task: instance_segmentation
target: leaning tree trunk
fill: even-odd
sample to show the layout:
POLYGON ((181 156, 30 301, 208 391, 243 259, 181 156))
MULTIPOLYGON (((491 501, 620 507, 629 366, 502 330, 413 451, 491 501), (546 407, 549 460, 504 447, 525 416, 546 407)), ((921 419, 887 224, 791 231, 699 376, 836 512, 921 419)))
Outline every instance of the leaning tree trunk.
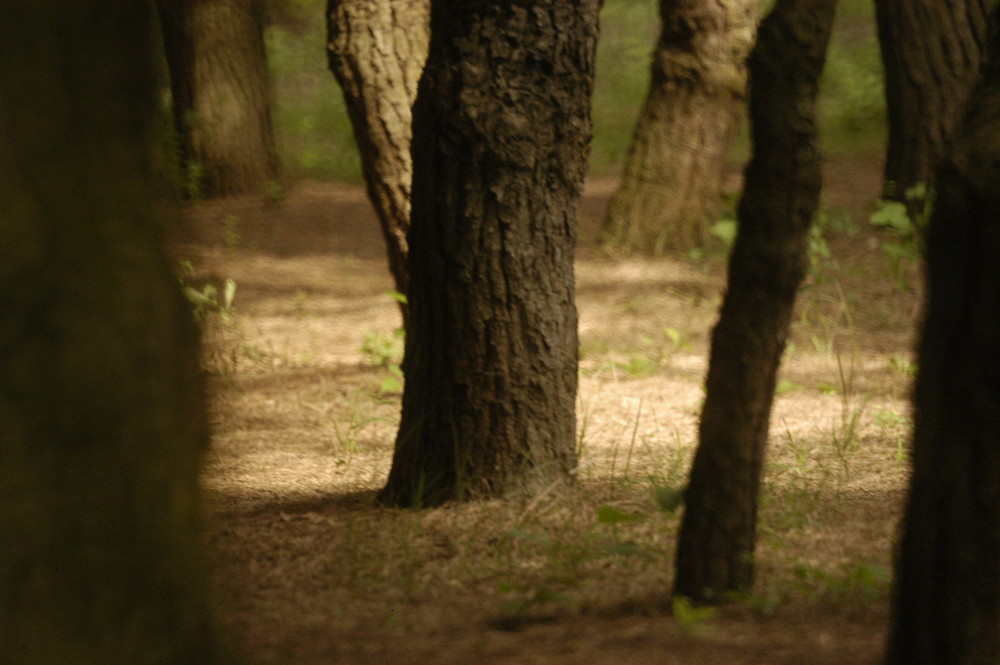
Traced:
POLYGON ((261 192, 277 175, 277 158, 270 116, 268 75, 263 36, 263 4, 258 0, 157 0, 171 85, 175 120, 188 192, 191 196, 210 196, 261 192))
POLYGON ((359 148, 368 194, 377 214, 387 245, 390 270, 399 293, 405 294, 408 290, 406 233, 409 225, 412 172, 411 147, 412 107, 416 96, 418 83, 427 55, 429 35, 429 0, 329 0, 327 9, 329 66, 340 84, 359 148))
POLYGON ((780 0, 761 25, 758 40, 750 60, 753 155, 745 174, 745 190, 739 206, 739 229, 730 260, 727 291, 713 336, 699 443, 691 473, 677 551, 675 594, 702 601, 719 598, 723 592, 748 590, 753 580, 758 495, 777 371, 788 333, 795 297, 806 268, 809 231, 821 190, 820 158, 816 145, 815 101, 837 0, 780 0))
POLYGON ((213 663, 215 656, 200 532, 198 472, 208 435, 194 322, 168 265, 150 201, 150 132, 154 103, 149 4, 132 0, 80 0, 72 4, 34 0, 0 3, 0 271, 0 631, 0 662, 9 665, 97 664, 134 665, 213 663))
POLYGON ((703 0, 661 0, 662 32, 653 56, 650 89, 627 157, 621 185, 612 198, 601 231, 602 242, 609 248, 660 255, 665 249, 689 249, 704 242, 709 220, 719 204, 726 159, 744 106, 746 86, 746 60, 754 40, 758 16, 758 0, 731 0, 727 2, 707 2, 703 0))
MULTIPOLYGON (((927 306, 919 352, 919 371, 914 395, 915 425, 912 455, 913 468, 896 569, 892 624, 885 663, 889 665, 994 665, 1000 661, 1000 381, 1000 229, 996 222, 1000 215, 1000 62, 992 62, 955 132, 950 154, 937 171, 937 194, 929 231, 927 257, 927 306)), ((993 34, 991 52, 1000 56, 1000 33, 993 34)))
POLYGON ((434 0, 431 6, 431 45, 414 112, 414 176, 410 242, 410 317, 404 364, 406 378, 401 421, 390 477, 380 499, 394 505, 430 505, 448 500, 499 495, 564 479, 575 464, 575 399, 577 384, 577 320, 574 299, 573 260, 577 229, 577 212, 591 131, 590 111, 599 0, 476 1, 434 0))
POLYGON ((884 67, 889 136, 884 176, 884 197, 906 203, 911 214, 922 212, 923 200, 905 196, 916 185, 929 185, 935 165, 942 156, 951 132, 980 73, 985 56, 989 0, 875 0, 879 39, 884 67))

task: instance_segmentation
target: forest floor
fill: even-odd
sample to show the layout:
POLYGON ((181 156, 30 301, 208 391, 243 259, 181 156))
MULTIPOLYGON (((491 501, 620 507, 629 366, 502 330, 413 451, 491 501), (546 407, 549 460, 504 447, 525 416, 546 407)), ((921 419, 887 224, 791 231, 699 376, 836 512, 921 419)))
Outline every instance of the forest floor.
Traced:
POLYGON ((919 298, 914 266, 888 262, 882 247, 893 239, 874 233, 866 219, 878 190, 880 165, 874 157, 834 158, 827 167, 823 242, 814 243, 815 265, 800 299, 776 400, 760 515, 757 583, 751 594, 711 612, 668 603, 679 515, 658 509, 655 491, 682 486, 694 448, 710 332, 721 297, 725 266, 722 249, 705 258, 609 259, 593 247, 593 235, 615 182, 596 179, 586 189, 577 272, 581 343, 578 483, 530 496, 411 512, 376 507, 372 498, 388 474, 400 397, 392 376, 402 343, 393 333, 399 322, 378 228, 361 187, 300 182, 281 202, 242 198, 200 204, 185 209, 176 252, 194 270, 188 281, 195 288, 233 278, 238 286, 230 317, 208 313, 205 361, 212 372, 214 440, 205 475, 220 623, 231 649, 249 665, 378 664, 808 664, 878 662, 887 622, 891 549, 907 478, 908 394, 913 368, 911 349, 919 298))

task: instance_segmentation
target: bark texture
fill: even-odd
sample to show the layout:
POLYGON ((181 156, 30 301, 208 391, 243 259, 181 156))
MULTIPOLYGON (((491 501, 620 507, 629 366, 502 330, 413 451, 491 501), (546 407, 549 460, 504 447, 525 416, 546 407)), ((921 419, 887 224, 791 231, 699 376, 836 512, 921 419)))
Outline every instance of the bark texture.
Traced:
POLYGON ((329 0, 327 9, 329 66, 340 84, 359 148, 368 194, 377 214, 386 241, 390 269, 398 292, 406 294, 408 287, 407 253, 408 247, 406 237, 409 224, 412 175, 411 145, 412 111, 419 81, 427 55, 429 36, 429 0, 329 0))
POLYGON ((6 665, 101 664, 115 665, 208 664, 215 662, 200 535, 198 472, 208 436, 194 322, 168 266, 149 198, 150 170, 149 141, 154 105, 149 4, 130 0, 80 0, 71 7, 53 0, 0 3, 0 282, 0 594, 0 661, 6 665))
MULTIPOLYGON (((955 132, 951 152, 937 171, 937 194, 929 231, 927 257, 927 302, 919 353, 919 373, 914 394, 915 426, 912 454, 913 473, 904 517, 895 580, 893 619, 885 662, 889 665, 991 665, 1000 662, 1000 333, 1000 229, 996 222, 1000 215, 1000 61, 992 63, 955 132)), ((1000 35, 993 34, 992 54, 1000 54, 1000 35)))
POLYGON ((884 177, 885 198, 907 203, 912 213, 922 211, 923 201, 906 200, 905 192, 916 185, 929 185, 937 162, 941 159, 951 133, 979 76, 985 58, 989 0, 875 0, 879 40, 884 66, 889 135, 884 177))
POLYGON ((157 0, 170 79, 181 156, 189 195, 209 196, 262 192, 267 182, 277 177, 278 167, 270 114, 267 68, 263 37, 263 3, 259 0, 157 0))
POLYGON ((806 270, 809 229, 818 204, 821 187, 820 158, 816 145, 815 100, 837 0, 779 0, 760 28, 758 40, 750 59, 751 79, 750 107, 754 153, 745 173, 745 190, 738 209, 739 228, 730 259, 727 290, 713 335, 699 443, 691 473, 677 552, 675 594, 701 601, 718 600, 723 592, 747 590, 753 582, 758 495, 778 366, 786 341, 796 293, 806 270))
POLYGON ((704 242, 709 222, 719 205, 726 158, 744 107, 747 79, 746 61, 755 38, 758 16, 758 0, 661 0, 662 31, 653 56, 650 89, 630 146, 620 186, 612 198, 601 230, 603 243, 610 248, 659 255, 665 250, 689 249, 704 242))
POLYGON ((401 421, 391 473, 380 498, 395 505, 430 505, 453 499, 493 496, 563 480, 575 465, 575 399, 577 384, 577 319, 574 298, 573 258, 577 231, 577 212, 591 133, 590 106, 600 0, 485 1, 435 0, 431 6, 431 47, 414 110, 414 176, 410 242, 410 318, 404 364, 406 378, 401 421))

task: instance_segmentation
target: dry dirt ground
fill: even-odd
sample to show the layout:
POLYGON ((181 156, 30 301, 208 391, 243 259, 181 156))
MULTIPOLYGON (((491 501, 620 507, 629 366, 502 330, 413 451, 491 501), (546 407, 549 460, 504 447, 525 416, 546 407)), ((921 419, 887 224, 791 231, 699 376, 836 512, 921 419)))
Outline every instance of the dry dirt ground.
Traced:
POLYGON ((694 446, 709 332, 720 300, 725 268, 720 255, 699 262, 683 258, 611 260, 592 247, 593 234, 615 182, 590 182, 582 208, 582 236, 577 268, 581 339, 580 460, 576 486, 555 486, 536 496, 419 511, 380 509, 371 501, 388 470, 400 395, 389 382, 398 320, 378 230, 361 188, 300 182, 282 202, 244 199, 202 203, 184 211, 176 254, 195 268, 188 281, 195 289, 230 278, 238 284, 231 320, 209 313, 205 362, 212 372, 214 441, 205 475, 220 623, 232 651, 250 665, 375 664, 766 663, 771 664, 876 663, 885 631, 891 545, 905 484, 911 339, 918 299, 912 269, 895 280, 865 219, 880 180, 877 159, 854 159, 829 163, 825 207, 829 258, 817 252, 817 267, 802 294, 773 415, 770 454, 762 499, 757 584, 752 593, 712 613, 667 604, 678 516, 658 509, 653 493, 682 484, 694 446))

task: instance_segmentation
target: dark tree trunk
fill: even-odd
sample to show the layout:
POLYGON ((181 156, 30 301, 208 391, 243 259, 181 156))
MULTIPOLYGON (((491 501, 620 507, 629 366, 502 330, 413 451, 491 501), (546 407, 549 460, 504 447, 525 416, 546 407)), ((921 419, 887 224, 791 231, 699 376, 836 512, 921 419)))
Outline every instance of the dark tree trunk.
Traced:
POLYGON ((198 471, 208 439, 195 327, 169 266, 151 209, 149 141, 154 102, 149 4, 132 0, 81 0, 72 4, 34 1, 0 3, 0 288, 0 640, 0 661, 6 665, 101 664, 113 665, 196 664, 215 662, 200 536, 198 471))
POLYGON ((259 0, 157 0, 171 82, 175 120, 189 195, 210 196, 261 192, 277 175, 277 159, 271 124, 266 58, 263 40, 263 3, 259 0))
POLYGON ((710 2, 703 0, 661 0, 662 32, 653 56, 650 88, 625 164, 621 185, 611 200, 602 228, 602 241, 610 248, 658 255, 666 249, 689 249, 704 242, 710 220, 719 205, 726 161, 744 105, 746 90, 746 60, 754 41, 758 17, 758 0, 710 2))
POLYGON ((409 225, 412 172, 411 147, 412 107, 427 54, 429 35, 429 0, 329 0, 327 9, 329 64, 342 89, 360 153, 369 196, 379 219, 387 245, 389 264, 398 292, 406 294, 408 287, 406 234, 409 225))
MULTIPOLYGON (((889 665, 994 665, 1000 661, 1000 380, 1000 227, 996 224, 1000 214, 1000 60, 991 63, 961 122, 957 125, 950 154, 936 173, 937 191, 928 240, 927 267, 927 306, 919 352, 919 371, 915 392, 915 429, 912 454, 913 470, 896 568, 893 618, 885 663, 889 665)), ((992 54, 1000 54, 1000 34, 993 35, 992 54)))
POLYGON ((599 0, 476 1, 434 0, 431 9, 431 46, 414 111, 414 176, 410 244, 410 318, 404 365, 406 379, 401 422, 391 474, 380 498, 394 505, 430 505, 453 499, 492 496, 565 478, 575 464, 575 399, 577 384, 577 341, 573 270, 578 205, 591 132, 590 109, 599 0))
POLYGON ((700 441, 691 472, 677 554, 675 594, 701 601, 718 599, 723 592, 748 590, 753 580, 758 495, 777 371, 787 336, 796 293, 806 269, 809 228, 818 205, 821 187, 820 158, 816 145, 815 100, 837 0, 778 0, 770 15, 763 21, 750 62, 753 156, 745 174, 745 190, 739 206, 739 230, 730 259, 727 291, 713 335, 705 401, 700 428, 700 441))
POLYGON ((935 165, 942 156, 951 132, 979 75, 985 55, 987 28, 988 0, 875 0, 879 38, 884 66, 889 137, 884 177, 884 197, 908 204, 911 214, 922 210, 923 201, 905 198, 906 191, 917 185, 929 185, 935 165))

